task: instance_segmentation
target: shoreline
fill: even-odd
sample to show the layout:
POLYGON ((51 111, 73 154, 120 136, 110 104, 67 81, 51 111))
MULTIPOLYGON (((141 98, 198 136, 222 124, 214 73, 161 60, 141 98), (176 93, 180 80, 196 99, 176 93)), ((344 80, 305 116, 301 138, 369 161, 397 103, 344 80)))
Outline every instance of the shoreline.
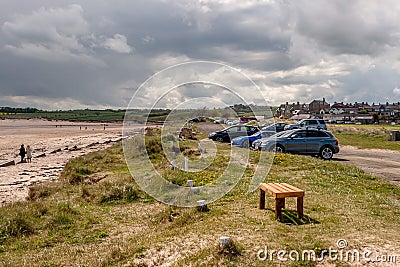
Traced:
MULTIPOLYGON (((30 145, 33 150, 33 157, 31 163, 20 163, 5 167, 0 167, 0 206, 10 203, 26 200, 25 199, 29 191, 29 186, 42 182, 56 180, 68 161, 73 158, 87 154, 91 152, 106 149, 118 141, 122 140, 122 123, 113 123, 105 127, 100 123, 87 123, 87 129, 83 128, 79 123, 74 123, 63 121, 62 127, 59 127, 61 121, 49 121, 38 119, 31 119, 29 120, 0 120, 0 163, 6 161, 12 161, 19 162, 18 149, 21 144, 30 145)), ((135 124, 131 129, 139 131, 141 127, 135 124)))

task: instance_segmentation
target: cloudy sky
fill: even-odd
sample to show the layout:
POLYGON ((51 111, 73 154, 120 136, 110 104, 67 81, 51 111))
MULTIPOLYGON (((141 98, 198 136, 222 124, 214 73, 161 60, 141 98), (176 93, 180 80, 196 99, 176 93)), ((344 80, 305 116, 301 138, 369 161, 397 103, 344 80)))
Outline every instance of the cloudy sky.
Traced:
MULTIPOLYGON (((0 106, 36 107, 46 109, 57 109, 126 107, 139 86, 155 73, 175 64, 193 61, 213 61, 234 67, 255 81, 269 103, 273 105, 288 101, 308 102, 325 97, 328 102, 341 101, 400 102, 400 2, 396 0, 367 1, 363 0, 312 1, 304 0, 193 0, 189 1, 167 0, 90 0, 83 1, 51 0, 0 0, 0 106)), ((192 89, 188 88, 175 93, 190 95, 199 89, 192 89)))

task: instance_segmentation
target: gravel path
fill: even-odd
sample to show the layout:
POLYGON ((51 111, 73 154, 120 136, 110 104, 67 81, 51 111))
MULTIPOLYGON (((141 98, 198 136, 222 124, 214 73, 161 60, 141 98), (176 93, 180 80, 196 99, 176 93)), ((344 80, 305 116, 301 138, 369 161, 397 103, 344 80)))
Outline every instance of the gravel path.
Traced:
POLYGON ((355 147, 349 146, 343 146, 338 154, 334 156, 334 160, 340 161, 345 164, 348 164, 356 166, 362 169, 367 173, 379 176, 387 179, 399 185, 400 185, 400 151, 387 150, 379 149, 359 149, 355 147))

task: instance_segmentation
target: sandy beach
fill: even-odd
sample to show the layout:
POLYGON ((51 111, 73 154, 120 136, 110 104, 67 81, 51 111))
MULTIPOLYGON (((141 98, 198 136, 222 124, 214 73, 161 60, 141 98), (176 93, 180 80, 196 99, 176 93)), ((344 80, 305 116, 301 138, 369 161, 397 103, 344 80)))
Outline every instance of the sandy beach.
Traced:
POLYGON ((0 164, 14 159, 16 165, 4 167, 0 167, 0 206, 9 203, 24 200, 28 193, 29 186, 40 182, 57 179, 63 168, 69 159, 94 151, 104 149, 110 146, 122 136, 122 123, 96 123, 82 122, 50 121, 38 119, 32 119, 30 120, 0 120, 0 164), (31 163, 19 163, 20 159, 18 155, 20 144, 30 145, 33 150, 33 158, 31 163))

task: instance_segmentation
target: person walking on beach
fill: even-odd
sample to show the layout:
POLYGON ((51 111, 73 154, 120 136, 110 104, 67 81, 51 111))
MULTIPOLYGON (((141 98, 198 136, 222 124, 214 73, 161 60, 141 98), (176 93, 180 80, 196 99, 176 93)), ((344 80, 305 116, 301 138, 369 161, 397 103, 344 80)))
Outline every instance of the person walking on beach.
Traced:
POLYGON ((26 155, 28 164, 29 163, 31 163, 32 154, 32 150, 29 144, 26 149, 26 155))
POLYGON ((20 148, 20 150, 19 154, 21 158, 21 163, 23 163, 24 157, 25 159, 26 151, 24 145, 22 144, 20 148))

